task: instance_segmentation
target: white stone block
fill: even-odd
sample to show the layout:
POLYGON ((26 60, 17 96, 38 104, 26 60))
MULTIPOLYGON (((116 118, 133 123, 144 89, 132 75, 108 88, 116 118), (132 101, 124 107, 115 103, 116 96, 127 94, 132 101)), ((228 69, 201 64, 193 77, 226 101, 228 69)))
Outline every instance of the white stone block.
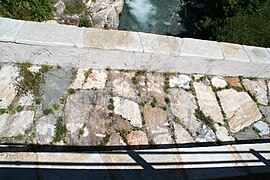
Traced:
POLYGON ((164 36, 146 33, 139 33, 144 52, 162 54, 173 54, 177 55, 180 54, 180 48, 182 40, 181 38, 172 37, 168 36, 164 36))
POLYGON ((3 18, 0 17, 0 41, 8 41, 13 42, 22 25, 24 22, 25 21, 15 20, 11 19, 3 18))
POLYGON ((221 49, 225 58, 225 60, 242 61, 246 62, 250 62, 251 61, 248 56, 246 52, 245 51, 243 46, 238 44, 226 43, 222 42, 220 43, 221 49))
POLYGON ((251 62, 256 63, 261 63, 270 64, 270 53, 266 48, 250 46, 244 46, 245 49, 251 60, 251 62))
POLYGON ((205 58, 214 59, 223 59, 223 56, 218 42, 202 40, 193 39, 189 38, 184 38, 183 41, 181 48, 181 55, 184 56, 193 56, 205 58))
POLYGON ((84 45, 85 47, 101 49, 120 50, 124 51, 139 52, 143 52, 143 50, 142 46, 140 42, 140 38, 138 33, 134 32, 123 31, 107 30, 96 29, 92 28, 87 28, 89 29, 85 29, 84 35, 83 40, 84 38, 84 45))
POLYGON ((78 46, 82 46, 83 38, 82 40, 83 28, 79 28, 74 26, 61 25, 57 24, 42 23, 30 22, 25 22, 22 27, 16 39, 16 42, 29 44, 48 45, 55 45, 78 46))

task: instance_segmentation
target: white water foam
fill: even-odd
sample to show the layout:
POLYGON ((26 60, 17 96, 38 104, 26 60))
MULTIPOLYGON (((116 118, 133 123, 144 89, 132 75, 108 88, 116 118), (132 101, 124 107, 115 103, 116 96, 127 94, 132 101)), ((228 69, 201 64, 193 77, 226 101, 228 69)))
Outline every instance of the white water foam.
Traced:
POLYGON ((130 12, 136 19, 141 25, 146 25, 153 22, 150 21, 151 16, 156 14, 156 7, 149 2, 149 0, 126 0, 126 3, 129 7, 131 9, 130 12))

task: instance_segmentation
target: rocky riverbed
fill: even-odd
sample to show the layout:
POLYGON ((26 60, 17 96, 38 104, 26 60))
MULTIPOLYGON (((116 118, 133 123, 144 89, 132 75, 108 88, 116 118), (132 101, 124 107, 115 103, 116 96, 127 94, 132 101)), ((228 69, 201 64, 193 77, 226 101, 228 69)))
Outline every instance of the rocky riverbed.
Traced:
POLYGON ((269 139, 270 110, 269 99, 270 79, 259 79, 244 77, 229 77, 198 75, 198 74, 189 75, 178 73, 167 73, 149 72, 145 70, 135 71, 103 69, 104 70, 92 69, 55 67, 47 65, 38 66, 27 63, 21 64, 1 64, 0 65, 0 143, 52 144, 69 145, 119 145, 123 146, 130 145, 174 144, 208 142, 231 142, 240 140, 269 139))

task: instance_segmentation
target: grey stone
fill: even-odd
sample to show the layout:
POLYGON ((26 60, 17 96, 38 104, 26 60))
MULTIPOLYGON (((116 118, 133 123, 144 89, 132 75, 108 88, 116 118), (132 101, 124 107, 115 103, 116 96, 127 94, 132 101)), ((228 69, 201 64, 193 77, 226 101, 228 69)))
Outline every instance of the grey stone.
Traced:
POLYGON ((251 126, 249 127, 248 128, 241 131, 236 134, 235 136, 237 140, 249 140, 256 139, 260 139, 260 138, 257 133, 253 130, 251 126))
POLYGON ((108 78, 109 79, 108 83, 109 87, 111 87, 113 92, 121 96, 126 97, 135 98, 136 96, 135 89, 134 91, 134 86, 132 82, 132 78, 134 77, 134 72, 122 73, 118 71, 111 71, 108 78))
POLYGON ((24 21, 10 19, 4 18, 0 18, 0 37, 1 41, 14 41, 21 27, 24 22, 24 21))
POLYGON ((227 85, 227 83, 223 77, 218 77, 216 76, 212 78, 211 81, 212 85, 217 88, 225 88, 227 85))
POLYGON ((131 124, 136 127, 142 127, 142 120, 140 111, 139 106, 138 104, 133 101, 117 97, 113 97, 114 105, 115 109, 114 110, 115 114, 121 115, 121 116, 130 121, 131 124))
POLYGON ((179 118, 181 122, 189 131, 194 136, 199 132, 202 126, 202 122, 198 121, 194 114, 196 109, 198 108, 194 97, 192 94, 181 89, 172 89, 170 93, 170 106, 172 110, 173 114, 179 118))
POLYGON ((34 95, 33 94, 28 92, 25 96, 24 94, 22 97, 21 96, 18 102, 19 105, 22 106, 31 106, 33 104, 34 100, 34 95))
POLYGON ((233 132, 237 132, 262 118, 262 116, 256 104, 246 92, 237 92, 236 90, 230 89, 227 89, 220 91, 217 94, 220 99, 221 105, 226 115, 230 129, 233 132))
POLYGON ((20 135, 25 135, 26 133, 25 131, 29 129, 30 129, 33 124, 34 118, 34 112, 32 111, 22 111, 22 112, 14 114, 15 115, 4 114, 0 116, 0 136, 5 137, 12 137, 20 135))
POLYGON ((202 130, 198 136, 195 140, 197 142, 214 142, 216 141, 216 137, 215 134, 211 128, 204 126, 202 130))
POLYGON ((194 141, 194 140, 187 130, 180 125, 181 124, 173 123, 175 135, 176 141, 176 143, 180 144, 181 143, 193 143, 194 141))
POLYGON ((44 116, 40 118, 36 121, 35 134, 35 140, 37 144, 48 144, 52 143, 53 139, 55 135, 55 129, 56 119, 54 115, 52 114, 51 114, 47 116, 44 116))
POLYGON ((167 112, 160 108, 153 108, 149 105, 145 106, 142 111, 146 125, 146 128, 149 139, 151 139, 157 144, 170 144, 173 142, 172 140, 170 131, 168 127, 169 125, 167 117, 167 112))
POLYGON ((221 110, 218 104, 215 94, 209 85, 208 87, 201 82, 194 82, 194 86, 198 100, 198 105, 199 103, 200 108, 206 117, 208 116, 212 118, 215 122, 218 122, 224 124, 223 117, 221 113, 221 110))
POLYGON ((184 56, 194 56, 207 58, 216 59, 223 59, 223 56, 220 48, 219 43, 212 41, 199 40, 195 39, 188 38, 184 38, 181 47, 181 55, 184 56))
POLYGON ((244 79, 243 82, 244 87, 254 96, 255 96, 259 104, 263 105, 267 105, 268 104, 267 91, 267 86, 264 80, 260 80, 252 81, 248 79, 244 79))
POLYGON ((112 124, 111 131, 114 132, 130 131, 132 128, 132 127, 129 121, 125 120, 124 118, 119 115, 114 115, 112 122, 112 124))
POLYGON ((262 121, 260 121, 256 122, 253 126, 255 126, 253 127, 260 131, 259 133, 261 136, 264 135, 268 135, 269 133, 269 129, 268 124, 262 121))
POLYGON ((186 89, 189 89, 190 88, 190 84, 189 86, 191 79, 189 76, 185 75, 177 75, 179 76, 174 76, 170 77, 169 81, 170 85, 170 87, 178 87, 186 89))
POLYGON ((267 122, 270 124, 270 106, 259 106, 259 107, 267 122))
POLYGON ((19 69, 16 67, 12 65, 4 65, 0 70, 0 108, 7 108, 12 102, 16 95, 16 89, 15 82, 16 84, 16 79, 19 75, 19 69))
POLYGON ((42 99, 43 105, 47 108, 51 108, 54 103, 58 103, 59 101, 67 91, 68 88, 71 82, 70 77, 71 79, 71 75, 69 72, 62 69, 57 69, 59 70, 53 70, 46 73, 44 77, 45 81, 45 82, 41 87, 42 95, 42 99))

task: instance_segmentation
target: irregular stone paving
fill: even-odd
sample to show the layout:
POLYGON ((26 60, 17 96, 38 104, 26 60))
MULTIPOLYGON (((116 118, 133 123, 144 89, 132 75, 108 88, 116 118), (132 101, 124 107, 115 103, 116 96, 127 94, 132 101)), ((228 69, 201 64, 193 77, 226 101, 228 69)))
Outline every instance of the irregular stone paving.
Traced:
POLYGON ((94 146, 101 145, 114 146, 189 143, 231 141, 257 139, 269 139, 270 112, 269 95, 269 79, 257 79, 246 77, 229 77, 198 75, 190 75, 178 73, 163 73, 142 71, 82 69, 41 66, 32 65, 22 72, 23 64, 0 64, 0 143, 23 143, 46 144, 75 145, 90 145, 94 146), (30 78, 42 78, 37 81, 32 80, 25 88, 22 83, 30 78), (38 93, 35 89, 40 88, 38 93))

